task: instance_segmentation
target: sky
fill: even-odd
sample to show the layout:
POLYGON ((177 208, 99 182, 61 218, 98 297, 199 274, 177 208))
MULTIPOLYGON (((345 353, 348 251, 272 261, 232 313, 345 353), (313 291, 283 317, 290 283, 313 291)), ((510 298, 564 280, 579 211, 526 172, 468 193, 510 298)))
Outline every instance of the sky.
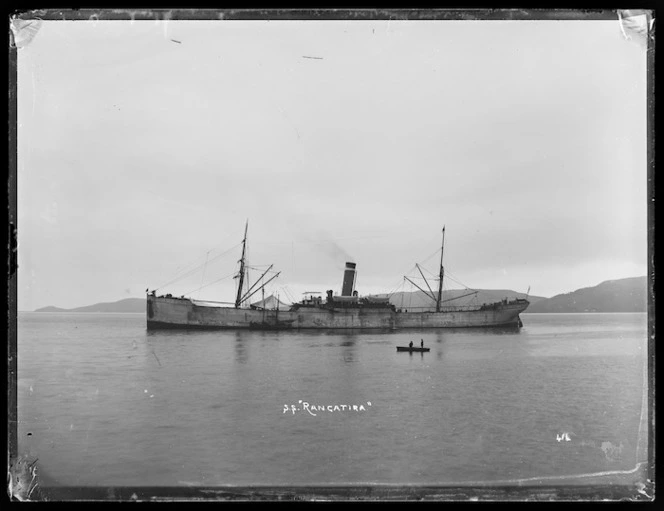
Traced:
POLYGON ((415 290, 403 277, 416 275, 415 262, 437 275, 444 225, 446 288, 507 289, 547 297, 610 280, 647 274, 646 49, 625 35, 618 21, 599 21, 44 21, 30 42, 18 48, 18 311, 53 305, 68 308, 144 295, 146 289, 219 301, 232 301, 244 229, 248 220, 248 265, 282 272, 265 290, 286 301, 299 300, 305 291, 340 290, 345 261, 356 262, 359 294, 415 290))

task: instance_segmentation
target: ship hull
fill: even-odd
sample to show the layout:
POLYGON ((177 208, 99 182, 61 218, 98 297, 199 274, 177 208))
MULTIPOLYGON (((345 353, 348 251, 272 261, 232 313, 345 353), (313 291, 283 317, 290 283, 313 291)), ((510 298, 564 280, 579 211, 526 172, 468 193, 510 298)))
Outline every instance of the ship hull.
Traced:
POLYGON ((283 330, 314 329, 386 329, 394 330, 407 329, 473 328, 486 327, 521 326, 519 315, 528 305, 528 301, 523 301, 500 303, 490 308, 458 309, 441 312, 418 312, 396 311, 390 308, 381 308, 371 309, 339 307, 310 307, 293 310, 268 310, 226 307, 196 302, 187 298, 160 297, 147 295, 147 329, 236 329, 283 330))

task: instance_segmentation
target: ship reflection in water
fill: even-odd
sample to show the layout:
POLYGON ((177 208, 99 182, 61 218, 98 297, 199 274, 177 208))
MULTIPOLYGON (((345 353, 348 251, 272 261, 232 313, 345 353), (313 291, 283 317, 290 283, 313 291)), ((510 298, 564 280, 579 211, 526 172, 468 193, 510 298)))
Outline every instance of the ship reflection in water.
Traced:
POLYGON ((247 344, 248 340, 243 338, 244 337, 243 332, 235 332, 235 351, 236 361, 242 364, 247 363, 248 359, 247 344))

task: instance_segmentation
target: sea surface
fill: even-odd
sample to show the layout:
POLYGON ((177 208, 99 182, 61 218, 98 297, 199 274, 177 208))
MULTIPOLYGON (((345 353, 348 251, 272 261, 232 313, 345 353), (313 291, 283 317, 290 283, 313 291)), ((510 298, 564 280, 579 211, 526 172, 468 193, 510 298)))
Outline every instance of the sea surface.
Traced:
POLYGON ((582 482, 588 474, 629 473, 644 459, 647 436, 647 314, 522 314, 523 328, 518 332, 461 330, 382 332, 320 332, 146 331, 144 314, 42 313, 18 313, 18 426, 19 454, 38 458, 39 472, 53 484, 71 486, 302 485, 335 484, 466 484, 564 479, 566 483, 582 482), (397 353, 395 346, 422 342, 430 353, 397 353))

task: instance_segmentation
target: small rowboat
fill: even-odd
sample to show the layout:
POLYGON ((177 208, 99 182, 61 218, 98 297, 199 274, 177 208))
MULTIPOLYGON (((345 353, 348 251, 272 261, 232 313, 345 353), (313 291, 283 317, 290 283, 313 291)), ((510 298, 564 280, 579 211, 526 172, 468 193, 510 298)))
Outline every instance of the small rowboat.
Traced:
POLYGON ((397 351, 402 352, 400 351, 409 352, 429 352, 430 348, 413 347, 403 346, 397 346, 397 351))

